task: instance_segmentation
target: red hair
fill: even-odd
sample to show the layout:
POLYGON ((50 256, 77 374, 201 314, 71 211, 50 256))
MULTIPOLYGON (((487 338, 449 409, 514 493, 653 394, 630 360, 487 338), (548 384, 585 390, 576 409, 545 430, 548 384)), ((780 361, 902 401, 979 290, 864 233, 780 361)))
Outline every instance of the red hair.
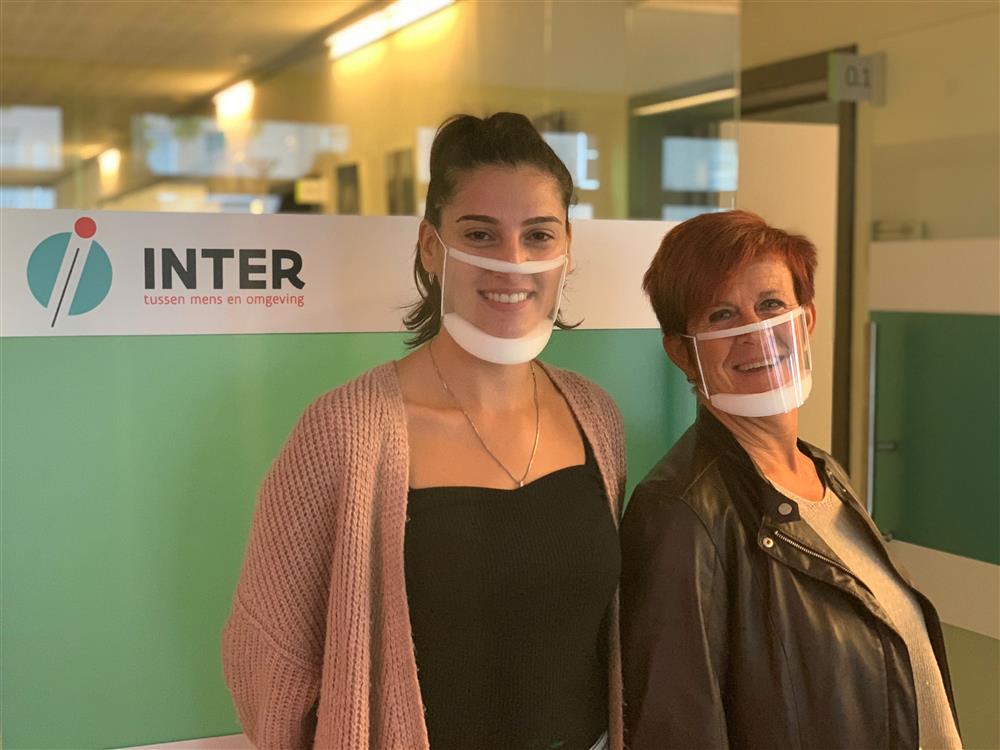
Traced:
POLYGON ((783 261, 791 273, 798 304, 807 304, 813 300, 817 251, 812 242, 802 235, 795 235, 770 226, 758 215, 742 210, 700 214, 681 223, 666 234, 642 282, 664 335, 686 333, 688 320, 711 304, 714 295, 738 271, 751 262, 773 255, 783 261))

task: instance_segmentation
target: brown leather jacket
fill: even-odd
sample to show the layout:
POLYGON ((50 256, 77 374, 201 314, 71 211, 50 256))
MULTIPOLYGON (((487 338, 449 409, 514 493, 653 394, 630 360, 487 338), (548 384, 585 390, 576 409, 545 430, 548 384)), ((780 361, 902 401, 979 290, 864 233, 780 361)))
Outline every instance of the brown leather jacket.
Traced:
MULTIPOLYGON (((836 555, 799 516, 797 505, 772 489, 728 430, 702 407, 697 422, 636 488, 620 525, 623 560, 621 611, 626 743, 632 750, 684 748, 918 748, 917 709, 911 669, 905 644, 870 591, 838 559, 836 555)), ((848 476, 828 454, 800 441, 822 478, 851 509, 863 516, 882 553, 888 555, 880 534, 849 487, 848 476)), ((930 601, 916 592, 953 711, 954 704, 939 619, 930 601)), ((912 588, 908 575, 893 563, 902 580, 912 588)))

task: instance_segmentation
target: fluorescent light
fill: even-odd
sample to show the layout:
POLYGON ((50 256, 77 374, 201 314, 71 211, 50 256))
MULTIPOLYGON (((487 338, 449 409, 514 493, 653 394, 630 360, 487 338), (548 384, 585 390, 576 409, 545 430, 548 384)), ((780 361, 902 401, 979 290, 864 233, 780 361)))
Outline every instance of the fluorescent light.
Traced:
POLYGON ((455 0, 397 0, 385 9, 389 17, 390 26, 392 31, 396 31, 438 11, 452 4, 455 0))
POLYGON ((640 0, 639 7, 654 10, 721 15, 735 15, 739 13, 739 0, 640 0))
POLYGON ((242 122, 248 119, 252 108, 256 88, 251 80, 244 80, 216 94, 213 98, 216 108, 216 119, 220 126, 242 122))
POLYGON ((397 0, 395 2, 330 35, 326 41, 332 59, 338 59, 389 35, 448 6, 453 4, 455 0, 397 0))
POLYGON ((695 107, 702 105, 736 98, 739 94, 739 90, 735 88, 729 88, 661 102, 634 108, 632 114, 638 116, 646 116, 695 107))
POLYGON ((99 173, 105 177, 116 175, 120 167, 121 159, 121 153, 119 149, 115 148, 104 150, 98 157, 99 173))
POLYGON ((326 40, 330 50, 331 59, 339 59, 386 36, 391 32, 384 9, 364 18, 340 31, 336 32, 326 40))

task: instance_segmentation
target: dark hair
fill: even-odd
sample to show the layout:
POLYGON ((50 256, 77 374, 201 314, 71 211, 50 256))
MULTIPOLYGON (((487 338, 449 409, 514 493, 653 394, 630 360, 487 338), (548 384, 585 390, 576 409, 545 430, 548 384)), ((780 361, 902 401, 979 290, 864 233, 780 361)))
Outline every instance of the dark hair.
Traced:
POLYGON ((798 304, 807 304, 814 299, 814 278, 817 261, 817 249, 807 238, 770 226, 758 215, 742 210, 700 214, 676 226, 665 236, 643 280, 643 288, 649 298, 664 335, 687 333, 687 321, 711 304, 712 297, 723 284, 748 263, 763 257, 773 256, 784 262, 791 274, 798 304))
MULTIPOLYGON (((574 188, 572 178, 567 168, 526 117, 518 113, 500 112, 485 118, 464 114, 452 116, 439 127, 432 145, 430 157, 430 175, 424 219, 439 229, 442 209, 452 199, 461 174, 483 166, 534 167, 552 176, 556 181, 567 216, 573 198, 574 188)), ((423 267, 418 242, 414 263, 414 280, 421 300, 409 307, 403 323, 414 335, 405 342, 408 347, 416 347, 432 339, 440 329, 441 288, 439 279, 431 277, 423 267)), ((572 328, 557 318, 556 325, 561 328, 572 328)))

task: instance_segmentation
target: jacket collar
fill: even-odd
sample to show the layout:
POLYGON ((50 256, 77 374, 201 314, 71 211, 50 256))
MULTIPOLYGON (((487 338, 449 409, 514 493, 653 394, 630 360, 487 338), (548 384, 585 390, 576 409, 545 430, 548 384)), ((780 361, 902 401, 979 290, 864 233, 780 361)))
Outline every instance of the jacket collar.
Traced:
MULTIPOLYGON (((723 457, 726 462, 738 469, 742 479, 751 483, 757 491, 748 493, 762 515, 777 523, 784 523, 799 520, 800 516, 797 503, 779 492, 766 480, 745 450, 726 427, 703 405, 699 405, 695 427, 698 439, 723 457)), ((849 488, 837 477, 829 457, 818 449, 798 438, 797 443, 800 450, 812 460, 824 484, 829 487, 845 502, 857 502, 849 488)))

